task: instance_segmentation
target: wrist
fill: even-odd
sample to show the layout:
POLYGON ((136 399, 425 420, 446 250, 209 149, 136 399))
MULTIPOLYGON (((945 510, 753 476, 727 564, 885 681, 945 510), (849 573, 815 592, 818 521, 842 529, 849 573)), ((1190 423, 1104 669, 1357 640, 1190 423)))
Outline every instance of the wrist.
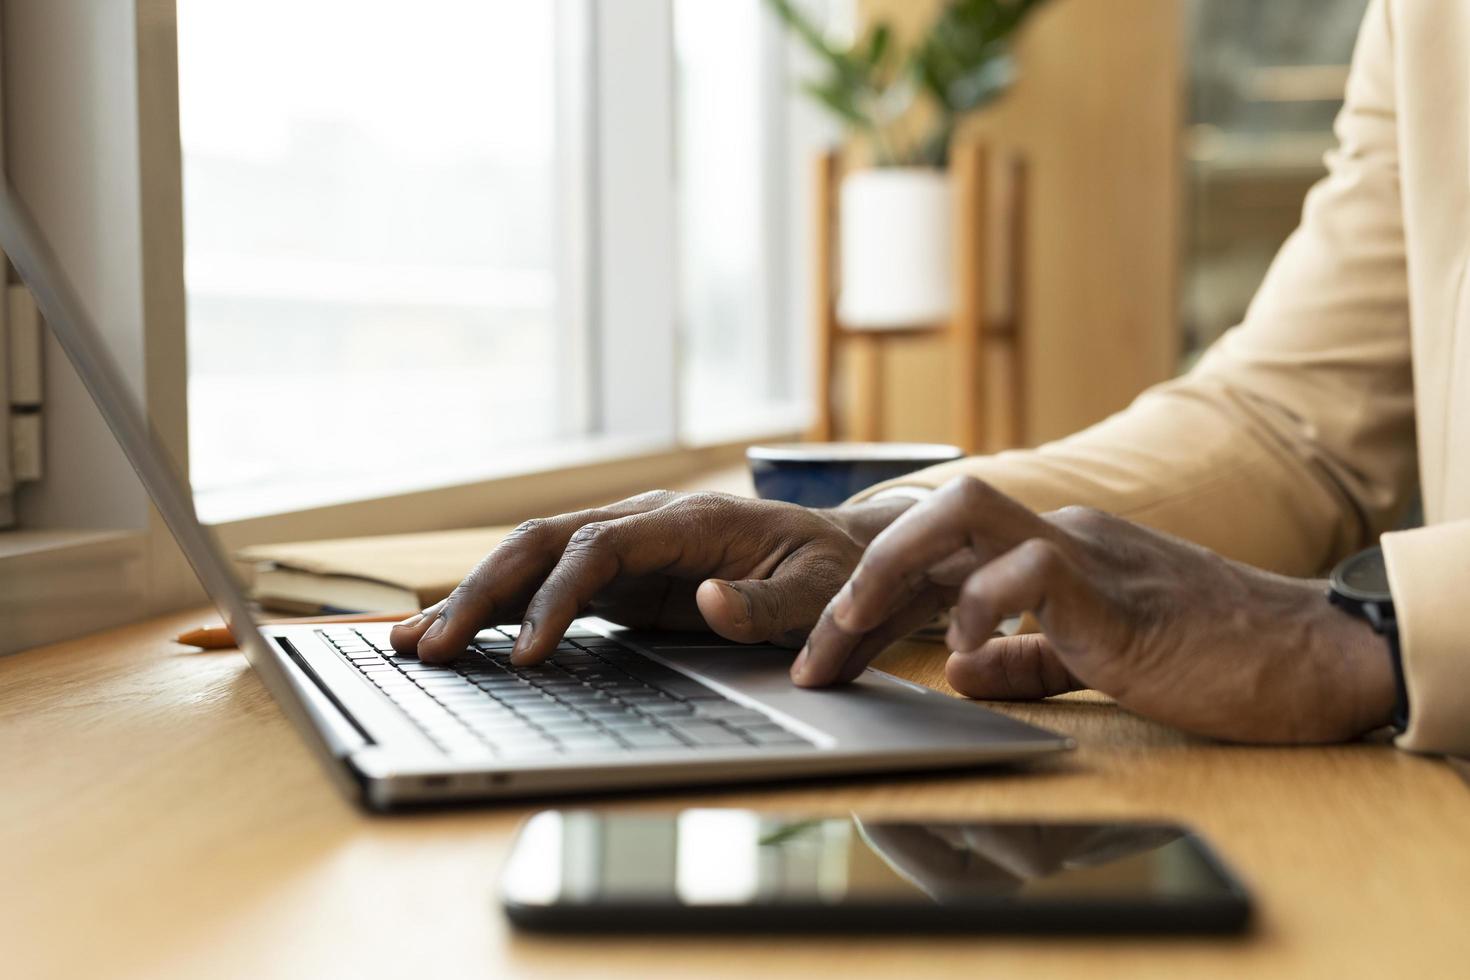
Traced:
POLYGON ((883 530, 916 502, 916 498, 904 496, 884 496, 877 498, 816 511, 865 548, 883 530))
POLYGON ((1377 631, 1369 621, 1333 605, 1327 605, 1322 614, 1324 621, 1323 637, 1341 680, 1342 693, 1351 712, 1353 734, 1358 735, 1393 724, 1397 698, 1397 685, 1387 639, 1377 631))

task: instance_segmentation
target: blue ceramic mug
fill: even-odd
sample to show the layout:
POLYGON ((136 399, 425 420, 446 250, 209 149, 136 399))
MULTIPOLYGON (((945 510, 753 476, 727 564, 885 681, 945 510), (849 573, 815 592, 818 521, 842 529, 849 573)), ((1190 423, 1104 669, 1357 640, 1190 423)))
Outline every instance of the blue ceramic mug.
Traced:
POLYGON ((786 501, 810 507, 832 507, 840 504, 856 493, 878 483, 899 477, 936 464, 960 458, 965 454, 956 446, 939 444, 893 443, 795 443, 749 447, 747 457, 756 491, 761 498, 786 501))

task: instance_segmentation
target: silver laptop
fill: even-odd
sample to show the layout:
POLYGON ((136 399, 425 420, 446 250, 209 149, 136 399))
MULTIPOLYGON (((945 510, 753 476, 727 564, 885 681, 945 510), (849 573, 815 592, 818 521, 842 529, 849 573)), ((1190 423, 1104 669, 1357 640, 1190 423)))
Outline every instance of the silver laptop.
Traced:
POLYGON ((434 802, 883 771, 938 769, 1010 762, 1071 748, 1070 740, 872 669, 846 687, 822 690, 796 689, 787 678, 791 650, 727 643, 709 635, 634 633, 592 618, 579 621, 547 663, 529 668, 509 663, 514 628, 485 629, 454 663, 433 666, 396 654, 387 643, 387 625, 263 626, 256 623, 232 567, 211 533, 197 520, 190 491, 152 431, 106 346, 38 228, 7 182, 0 198, 0 240, 206 589, 226 618, 253 668, 345 793, 375 809, 434 802))

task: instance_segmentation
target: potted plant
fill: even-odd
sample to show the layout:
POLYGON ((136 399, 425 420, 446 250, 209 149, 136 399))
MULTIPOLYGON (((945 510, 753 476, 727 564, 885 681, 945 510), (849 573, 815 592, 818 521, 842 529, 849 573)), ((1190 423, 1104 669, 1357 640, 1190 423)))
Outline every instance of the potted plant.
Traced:
POLYGON ((801 0, 767 0, 778 16, 821 60, 821 74, 803 82, 802 89, 840 120, 850 134, 870 144, 874 167, 845 175, 840 192, 840 291, 837 314, 844 326, 855 329, 894 329, 932 324, 948 315, 951 304, 951 189, 946 172, 951 144, 961 119, 1002 96, 1016 76, 1010 43, 1021 25, 1042 0, 946 0, 929 31, 906 51, 900 51, 888 23, 877 23, 848 45, 835 42, 802 9, 801 0), (919 104, 926 111, 918 135, 906 138, 897 123, 919 104))

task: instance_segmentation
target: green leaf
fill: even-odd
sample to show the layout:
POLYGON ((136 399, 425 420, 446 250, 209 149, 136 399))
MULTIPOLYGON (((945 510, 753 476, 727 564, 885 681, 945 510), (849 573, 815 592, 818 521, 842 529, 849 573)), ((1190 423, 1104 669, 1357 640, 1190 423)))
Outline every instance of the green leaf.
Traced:
POLYGON ((864 59, 871 70, 876 70, 881 64, 890 47, 892 35, 891 29, 887 23, 879 23, 869 35, 864 59))
POLYGON ((841 86, 832 82, 805 81, 801 86, 803 90, 825 106, 847 124, 860 128, 870 128, 869 119, 860 111, 853 98, 852 93, 841 86))
POLYGON ((972 111, 992 101, 1007 90, 1013 82, 1016 74, 1013 57, 1008 53, 1003 53, 953 78, 948 84, 945 102, 956 115, 972 111))

